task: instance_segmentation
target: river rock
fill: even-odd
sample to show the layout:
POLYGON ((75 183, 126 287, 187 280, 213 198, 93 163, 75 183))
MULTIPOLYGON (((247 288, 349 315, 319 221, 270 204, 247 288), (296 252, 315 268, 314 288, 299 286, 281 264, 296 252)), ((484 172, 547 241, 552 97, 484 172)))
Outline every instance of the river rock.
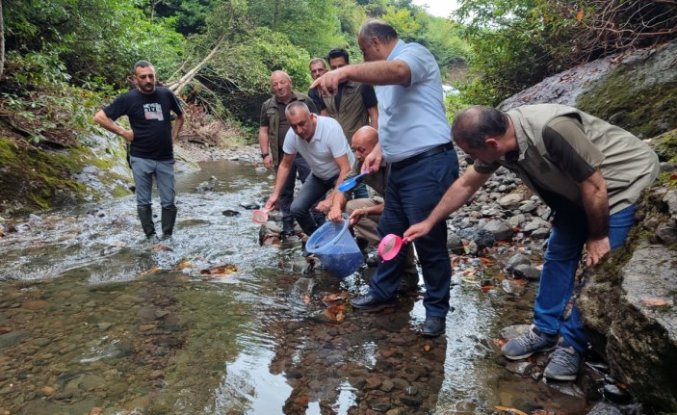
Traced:
POLYGON ((496 240, 501 241, 507 241, 511 239, 513 234, 513 231, 509 224, 505 221, 497 219, 492 219, 482 228, 485 230, 491 232, 494 236, 496 240))
POLYGON ((530 265, 531 262, 529 257, 521 253, 517 253, 510 258, 505 265, 505 269, 507 273, 512 273, 517 266, 522 265, 530 265))
POLYGON ((538 281, 540 278, 540 270, 528 264, 521 264, 514 267, 513 274, 518 277, 526 279, 530 281, 538 281))
POLYGON ((630 259, 621 268, 612 262, 590 274, 589 280, 582 292, 578 301, 586 327, 590 330, 594 346, 607 354, 612 375, 628 386, 631 393, 641 401, 648 402, 656 408, 669 411, 677 407, 677 378, 674 374, 674 365, 668 362, 677 362, 677 310, 674 299, 674 290, 677 285, 677 274, 673 268, 677 260, 677 253, 665 246, 639 242, 630 259))
POLYGON ((586 415, 621 415, 624 413, 620 409, 608 403, 604 402, 598 402, 586 415))
POLYGON ((504 196, 499 199, 498 203, 501 207, 509 209, 516 208, 521 203, 523 199, 523 195, 519 193, 511 193, 504 196))

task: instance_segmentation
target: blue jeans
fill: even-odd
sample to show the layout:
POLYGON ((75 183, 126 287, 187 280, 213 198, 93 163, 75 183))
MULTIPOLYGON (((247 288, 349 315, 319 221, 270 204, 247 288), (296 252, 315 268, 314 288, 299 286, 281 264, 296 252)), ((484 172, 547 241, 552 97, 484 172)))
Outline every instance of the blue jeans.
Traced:
POLYGON ((138 207, 152 206, 152 190, 153 176, 155 176, 162 207, 171 209, 175 207, 175 197, 174 160, 154 160, 130 156, 130 163, 136 188, 135 192, 138 207))
MULTIPOLYGON (((420 160, 405 167, 397 168, 393 166, 388 177, 385 198, 384 211, 379 222, 378 231, 381 237, 387 234, 402 235, 409 226, 424 220, 438 203, 448 188, 458 176, 458 162, 456 153, 453 149, 420 160)), ((449 253, 447 249, 447 230, 446 221, 441 221, 425 236, 416 240, 414 244, 419 257, 426 289, 423 301, 427 317, 445 317, 449 309, 451 268, 449 253)), ((379 263, 376 273, 372 276, 370 292, 374 297, 384 300, 393 298, 396 294, 404 268, 407 249, 402 249, 393 260, 379 263)))
POLYGON ((301 189, 294 200, 291 205, 291 213, 293 217, 298 223, 305 234, 309 236, 317 229, 320 224, 311 213, 310 209, 325 196, 327 192, 335 187, 336 182, 338 175, 326 180, 318 177, 311 173, 307 178, 301 189))
MULTIPOLYGON (((278 208, 282 214, 283 228, 283 232, 293 232, 294 226, 294 218, 291 212, 291 206, 294 199, 294 194, 295 184, 297 177, 303 184, 310 172, 310 168, 304 158, 297 154, 291 167, 287 178, 282 189, 278 202, 278 208)), ((280 159, 283 158, 281 154, 280 159)))
MULTIPOLYGON (((584 354, 587 348, 588 339, 580 317, 580 312, 572 300, 575 283, 575 274, 582 256, 583 249, 588 236, 586 219, 582 210, 578 216, 556 213, 553 221, 553 225, 546 252, 539 287, 534 306, 534 323, 542 332, 553 335, 560 334, 565 341, 580 353, 584 354), (571 313, 567 316, 567 305, 571 302, 571 313)), ((634 224, 634 215, 637 207, 633 204, 609 217, 609 240, 611 249, 615 249, 623 245, 631 228, 634 224)))

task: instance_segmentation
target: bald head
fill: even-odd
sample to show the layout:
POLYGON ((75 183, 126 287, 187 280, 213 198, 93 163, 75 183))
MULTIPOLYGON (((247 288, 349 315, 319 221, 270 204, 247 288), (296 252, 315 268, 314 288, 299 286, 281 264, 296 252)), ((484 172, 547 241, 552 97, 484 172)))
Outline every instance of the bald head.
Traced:
POLYGON ((354 133, 351 140, 351 145, 356 157, 359 161, 363 161, 366 156, 372 151, 378 142, 378 134, 377 130, 370 126, 363 126, 354 133))
POLYGON ((473 149, 479 149, 484 147, 487 138, 492 137, 503 136, 507 131, 509 124, 508 118, 506 114, 493 108, 484 106, 473 106, 456 114, 452 126, 452 134, 455 142, 462 146, 466 146, 473 149))

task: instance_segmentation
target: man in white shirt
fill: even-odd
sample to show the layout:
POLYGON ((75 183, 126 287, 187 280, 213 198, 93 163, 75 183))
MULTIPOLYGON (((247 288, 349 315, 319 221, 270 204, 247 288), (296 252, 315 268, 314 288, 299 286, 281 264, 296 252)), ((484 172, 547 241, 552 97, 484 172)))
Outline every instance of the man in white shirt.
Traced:
MULTIPOLYGON (((285 114, 291 127, 285 138, 283 148, 284 155, 279 167, 275 187, 264 208, 271 209, 277 203, 283 186, 288 175, 296 154, 300 154, 309 164, 311 172, 291 206, 291 213, 306 235, 311 235, 319 225, 309 211, 311 207, 324 198, 328 191, 333 189, 344 180, 354 162, 354 157, 347 140, 339 123, 334 119, 313 114, 303 102, 296 101, 291 103, 286 107, 285 114)), ((327 210, 331 205, 334 189, 319 206, 318 210, 327 210)))

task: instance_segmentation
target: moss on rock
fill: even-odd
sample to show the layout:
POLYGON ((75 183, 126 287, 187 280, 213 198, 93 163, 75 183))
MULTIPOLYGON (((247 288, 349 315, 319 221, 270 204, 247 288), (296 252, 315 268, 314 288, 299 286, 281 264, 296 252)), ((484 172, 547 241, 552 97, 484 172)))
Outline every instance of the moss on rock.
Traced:
POLYGON ((577 106, 583 110, 628 130, 643 138, 649 138, 677 128, 677 79, 674 68, 674 56, 670 52, 677 49, 677 44, 669 45, 660 53, 651 54, 645 58, 625 62, 598 82, 577 99, 577 106))
POLYGON ((673 163, 677 163, 677 129, 674 129, 655 138, 654 150, 659 157, 660 161, 670 162, 673 163))
POLYGON ((83 145, 65 150, 48 150, 33 146, 20 139, 0 135, 0 210, 5 214, 23 214, 34 211, 84 202, 93 191, 74 176, 86 166, 94 165, 108 172, 105 177, 112 187, 111 194, 120 196, 128 194, 127 188, 119 184, 128 179, 108 170, 115 165, 115 157, 105 158, 98 157, 91 148, 83 145))

